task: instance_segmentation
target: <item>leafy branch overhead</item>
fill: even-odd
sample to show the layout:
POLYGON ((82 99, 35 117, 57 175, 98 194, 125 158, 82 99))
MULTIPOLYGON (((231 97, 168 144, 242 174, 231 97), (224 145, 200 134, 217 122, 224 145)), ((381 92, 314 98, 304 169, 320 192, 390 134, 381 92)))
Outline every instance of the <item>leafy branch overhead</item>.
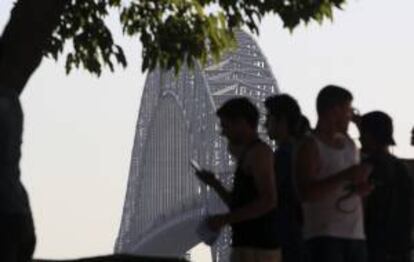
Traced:
POLYGON ((111 10, 117 10, 124 33, 130 36, 139 36, 142 44, 142 71, 154 69, 158 65, 163 68, 178 70, 183 63, 191 64, 194 59, 205 63, 210 54, 217 59, 228 48, 235 44, 233 30, 237 28, 246 27, 252 32, 258 34, 260 21, 267 14, 277 14, 283 22, 285 27, 292 30, 302 22, 307 23, 313 20, 319 22, 327 18, 332 20, 333 8, 340 8, 346 0, 131 0, 126 2, 119 0, 68 0, 58 26, 49 42, 45 54, 57 59, 63 52, 66 41, 72 44, 68 49, 66 60, 66 69, 68 73, 74 68, 82 67, 92 73, 100 75, 105 65, 113 72, 115 64, 120 64, 125 67, 127 63, 123 50, 114 40, 106 20, 111 10))

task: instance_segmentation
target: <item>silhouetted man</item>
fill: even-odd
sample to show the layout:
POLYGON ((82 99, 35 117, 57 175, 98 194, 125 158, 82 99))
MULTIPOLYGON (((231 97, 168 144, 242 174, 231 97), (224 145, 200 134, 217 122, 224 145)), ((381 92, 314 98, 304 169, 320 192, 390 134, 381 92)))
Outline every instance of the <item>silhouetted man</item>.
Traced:
POLYGON ((211 229, 217 231, 226 225, 231 225, 232 231, 232 248, 231 261, 243 262, 256 261, 280 261, 280 252, 276 234, 276 205, 277 201, 276 186, 273 168, 273 157, 271 148, 259 139, 257 131, 259 115, 255 106, 247 98, 238 98, 227 101, 217 112, 221 124, 222 134, 228 141, 228 150, 235 158, 237 162, 237 169, 235 173, 233 189, 228 192, 217 179, 210 173, 205 171, 197 173, 198 177, 213 188, 230 208, 230 213, 217 215, 210 218, 208 222, 211 229))
MULTIPOLYGON (((12 88, 4 86, 0 82, 0 262, 23 262, 30 261, 34 250, 35 243, 35 239, 33 223, 27 195, 20 179, 19 160, 20 162, 23 125, 23 115, 18 95, 12 88)), ((0 60, 1 58, 1 44, 0 46, 0 60)))
POLYGON ((358 150, 347 134, 348 126, 352 116, 352 110, 351 105, 353 98, 351 93, 343 88, 335 86, 327 86, 320 91, 317 98, 317 105, 318 121, 314 133, 302 143, 298 150, 297 157, 295 164, 300 193, 303 203, 304 225, 304 235, 312 262, 366 262, 366 252, 363 219, 363 210, 362 203, 359 193, 367 193, 371 189, 367 181, 371 166, 359 164, 358 150))
POLYGON ((411 145, 414 146, 414 126, 413 129, 411 131, 411 145))
POLYGON ((376 111, 365 114, 361 117, 359 122, 360 138, 364 160, 373 165, 373 171, 370 176, 370 180, 375 186, 373 191, 366 198, 364 202, 365 212, 365 230, 367 238, 368 256, 370 262, 410 262, 410 257, 412 216, 411 218, 412 196, 413 191, 412 184, 412 180, 404 163, 390 153, 389 147, 396 144, 393 138, 393 128, 392 119, 385 112, 376 111))
POLYGON ((304 134, 309 131, 308 123, 302 123, 306 118, 302 116, 300 108, 296 100, 289 95, 284 94, 268 97, 265 102, 265 106, 267 111, 266 120, 266 126, 268 134, 271 139, 276 141, 277 148, 274 154, 274 162, 279 204, 277 210, 278 232, 279 241, 281 245, 283 262, 301 262, 305 261, 305 251, 302 234, 302 212, 295 179, 293 173, 293 167, 294 151, 297 144, 302 138, 304 134))

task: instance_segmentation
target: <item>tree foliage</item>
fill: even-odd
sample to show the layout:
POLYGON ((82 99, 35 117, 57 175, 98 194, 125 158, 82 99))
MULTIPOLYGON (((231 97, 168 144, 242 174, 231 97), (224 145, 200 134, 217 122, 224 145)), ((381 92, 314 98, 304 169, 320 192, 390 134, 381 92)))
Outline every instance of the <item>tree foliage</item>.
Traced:
POLYGON ((276 14, 282 19, 285 28, 292 30, 302 22, 307 23, 313 20, 321 23, 325 19, 332 19, 334 8, 340 8, 346 0, 132 0, 125 2, 118 0, 68 0, 58 26, 50 40, 44 53, 57 59, 62 53, 66 54, 66 68, 68 73, 74 68, 82 67, 92 73, 99 75, 105 65, 113 72, 115 64, 119 64, 125 67, 127 63, 123 50, 114 40, 106 21, 107 16, 111 10, 117 11, 124 33, 130 36, 139 36, 142 44, 142 70, 153 70, 157 65, 163 68, 178 70, 183 63, 191 64, 195 60, 205 63, 210 54, 216 59, 228 48, 234 45, 234 30, 245 26, 252 32, 258 34, 260 21, 268 14, 276 14), (72 45, 68 51, 64 52, 64 45, 69 41, 72 45))

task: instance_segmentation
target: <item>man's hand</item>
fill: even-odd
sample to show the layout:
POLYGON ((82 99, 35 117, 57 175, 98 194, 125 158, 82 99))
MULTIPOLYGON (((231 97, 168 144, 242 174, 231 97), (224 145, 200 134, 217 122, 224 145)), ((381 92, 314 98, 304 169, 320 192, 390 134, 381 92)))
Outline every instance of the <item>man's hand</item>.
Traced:
POLYGON ((202 170, 200 171, 196 171, 196 173, 195 173, 199 180, 203 182, 205 184, 211 186, 215 185, 219 182, 215 177, 214 173, 211 172, 206 170, 202 170))
POLYGON ((231 199, 231 195, 230 193, 215 176, 212 172, 206 170, 202 170, 200 171, 196 171, 195 176, 196 174, 197 178, 205 184, 211 187, 219 196, 224 203, 228 206, 230 205, 231 199))
POLYGON ((363 197, 364 197, 370 194, 374 189, 374 185, 370 184, 369 177, 371 173, 373 168, 371 164, 365 163, 360 163, 362 164, 355 165, 350 168, 348 174, 348 179, 355 188, 355 192, 359 195, 363 197))
POLYGON ((345 170, 344 176, 345 180, 347 180, 356 185, 364 183, 368 181, 369 176, 372 171, 372 165, 366 163, 362 163, 353 166, 345 170))
POLYGON ((359 196, 364 197, 368 196, 375 188, 375 186, 371 183, 367 181, 359 184, 355 184, 356 192, 359 196))
POLYGON ((213 215, 215 216, 210 216, 207 220, 208 225, 211 230, 215 232, 219 232, 227 223, 226 216, 224 215, 213 215))
POLYGON ((362 163, 358 165, 357 164, 354 175, 351 179, 353 183, 357 185, 367 183, 370 175, 373 169, 373 166, 370 164, 366 163, 362 163))

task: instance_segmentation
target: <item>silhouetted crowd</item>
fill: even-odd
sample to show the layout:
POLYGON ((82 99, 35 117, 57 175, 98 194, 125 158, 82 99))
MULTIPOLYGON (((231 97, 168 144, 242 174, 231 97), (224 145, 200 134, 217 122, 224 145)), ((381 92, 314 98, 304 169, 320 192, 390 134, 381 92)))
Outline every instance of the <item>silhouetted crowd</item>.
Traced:
MULTIPOLYGON (((264 103, 266 114, 265 128, 269 139, 275 142, 276 150, 262 139, 258 131, 260 115, 256 106, 246 98, 236 98, 228 101, 218 109, 217 114, 220 121, 222 135, 227 139, 229 152, 236 161, 233 188, 227 189, 211 171, 197 171, 197 177, 215 191, 229 208, 228 213, 210 216, 207 221, 209 228, 217 232, 229 224, 232 230, 232 242, 231 261, 339 262, 410 262, 413 195, 413 182, 405 163, 391 153, 390 147, 394 145, 392 118, 384 112, 374 111, 361 115, 352 107, 353 95, 343 87, 330 85, 323 88, 317 96, 316 107, 318 118, 316 125, 313 129, 303 114, 297 101, 288 94, 270 96, 264 103), (360 149, 348 135, 348 127, 352 121, 360 132, 360 149)), ((411 143, 414 145, 414 130, 411 143)))
MULTIPOLYGON (((210 231, 218 232, 226 225, 232 226, 232 244, 231 261, 238 262, 386 262, 410 262, 413 197, 413 182, 404 162, 391 154, 390 147, 395 145, 392 119, 385 112, 375 111, 360 115, 352 106, 353 96, 348 90, 337 86, 326 86, 319 92, 316 103, 318 118, 317 125, 313 129, 294 98, 286 94, 275 95, 266 99, 263 106, 267 110, 265 125, 269 139, 275 142, 276 150, 262 139, 258 131, 260 115, 255 105, 246 98, 235 98, 224 103, 217 111, 222 134, 228 140, 228 150, 237 163, 232 189, 227 189, 212 172, 201 170, 196 172, 197 177, 215 191, 229 208, 229 212, 211 216, 206 220, 210 231), (352 121, 359 128, 361 149, 357 147, 348 134, 348 126, 352 121)), ((2 208, 0 218, 0 262, 22 262, 31 261, 36 241, 28 197, 20 179, 19 163, 21 154, 23 115, 18 95, 10 89, 0 89, 0 200, 2 208)), ((414 128, 411 141, 414 146, 414 128)))

